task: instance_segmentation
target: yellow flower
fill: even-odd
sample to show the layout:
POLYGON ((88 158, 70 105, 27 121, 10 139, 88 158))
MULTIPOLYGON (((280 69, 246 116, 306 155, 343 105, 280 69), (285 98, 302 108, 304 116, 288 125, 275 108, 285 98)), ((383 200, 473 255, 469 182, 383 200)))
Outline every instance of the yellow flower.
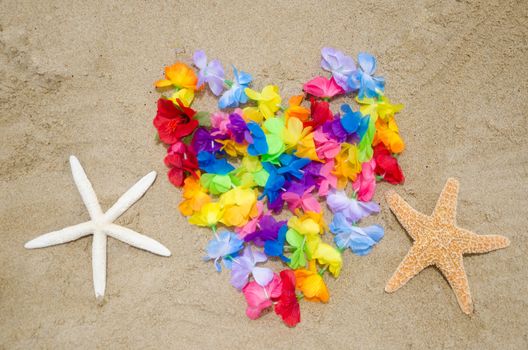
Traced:
MULTIPOLYGON (((287 150, 290 149, 295 148, 300 141, 310 133, 311 127, 304 128, 302 121, 296 117, 291 117, 287 119, 286 127, 283 131, 283 139, 287 150)), ((315 144, 313 144, 313 149, 315 153, 315 144)), ((312 136, 312 144, 313 142, 313 134, 312 136)))
POLYGON ((311 259, 308 269, 299 269, 294 271, 296 279, 296 288, 300 290, 303 294, 305 299, 316 302, 321 302, 326 303, 329 299, 329 293, 327 288, 321 275, 317 271, 315 261, 311 259))
POLYGON ((190 67, 183 63, 178 62, 173 65, 165 68, 165 79, 157 81, 154 85, 158 88, 163 88, 173 86, 180 89, 189 89, 196 90, 196 86, 198 79, 195 73, 190 67))
POLYGON ((178 104, 176 100, 179 99, 185 107, 190 107, 193 101, 195 95, 193 89, 190 89, 184 88, 177 91, 169 98, 174 104, 178 105, 178 104))
POLYGON ((247 155, 247 145, 243 144, 236 143, 235 141, 230 139, 222 140, 218 139, 220 140, 215 140, 219 143, 223 144, 223 147, 220 149, 224 151, 230 156, 235 157, 247 155))
POLYGON ((247 188, 236 187, 221 195, 219 202, 223 209, 223 215, 220 221, 227 226, 243 226, 248 222, 250 217, 256 216, 258 211, 256 206, 257 198, 257 194, 255 190, 247 188))
POLYGON ((361 164, 358 158, 358 150, 356 146, 348 143, 343 143, 340 152, 335 159, 336 163, 335 168, 333 173, 337 176, 338 180, 338 188, 344 188, 346 185, 349 178, 352 182, 356 180, 357 174, 361 172, 361 164))
POLYGON ((262 114, 257 107, 245 107, 243 110, 243 118, 246 122, 253 121, 259 124, 261 124, 264 118, 262 114))
POLYGON ((278 95, 279 90, 277 86, 272 85, 268 85, 263 88, 261 93, 258 92, 249 88, 245 88, 245 92, 249 99, 257 101, 258 109, 266 119, 274 116, 275 112, 280 109, 282 100, 279 94, 278 95))
POLYGON ((307 211, 301 216, 300 217, 301 220, 304 220, 308 218, 312 220, 318 224, 320 228, 320 232, 321 234, 328 230, 329 229, 324 219, 324 215, 323 212, 318 213, 318 212, 307 211))
POLYGON ((370 118, 376 121, 379 117, 385 121, 388 121, 389 116, 394 116, 394 114, 400 111, 404 108, 403 104, 397 104, 395 105, 391 104, 389 99, 385 96, 381 96, 376 98, 366 98, 360 99, 356 96, 356 100, 360 105, 360 112, 364 115, 370 115, 370 118))
POLYGON ((189 220, 190 223, 199 226, 203 226, 210 227, 216 225, 221 219, 223 215, 223 210, 219 202, 211 202, 202 206, 199 211, 194 213, 189 220))
POLYGON ((322 161, 318 157, 316 151, 314 140, 314 133, 310 131, 310 133, 303 137, 298 143, 297 150, 295 154, 297 157, 304 158, 308 158, 315 161, 322 161))
POLYGON ((317 247, 312 255, 312 258, 317 260, 320 265, 328 265, 328 270, 336 277, 338 277, 340 273, 342 265, 342 257, 340 252, 335 248, 326 243, 321 242, 317 247))
POLYGON ((381 142, 387 147, 387 149, 393 153, 400 153, 405 149, 405 145, 402 139, 399 134, 399 130, 397 125, 393 116, 389 116, 387 122, 380 118, 376 122, 376 133, 373 142, 373 146, 375 146, 381 142))
POLYGON ((206 191, 200 184, 199 180, 193 177, 189 176, 184 180, 183 193, 184 200, 179 204, 179 209, 181 213, 185 216, 189 216, 200 210, 203 206, 211 201, 211 198, 207 195, 206 191))

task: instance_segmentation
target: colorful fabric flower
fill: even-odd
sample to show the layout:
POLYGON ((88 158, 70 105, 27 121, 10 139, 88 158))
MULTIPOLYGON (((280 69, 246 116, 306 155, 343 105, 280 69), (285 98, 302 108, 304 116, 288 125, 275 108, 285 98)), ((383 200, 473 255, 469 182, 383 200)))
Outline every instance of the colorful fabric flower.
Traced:
POLYGON ((286 240, 286 234, 288 230, 287 225, 282 225, 278 231, 277 238, 275 239, 266 240, 264 246, 264 251, 266 255, 280 257, 281 260, 289 264, 290 259, 284 255, 284 247, 286 240))
POLYGON ((183 195, 182 193, 184 199, 180 202, 179 207, 180 212, 185 216, 189 216, 196 212, 198 212, 203 206, 211 201, 210 197, 205 190, 200 184, 199 180, 194 177, 188 177, 184 179, 183 190, 183 195))
POLYGON ((157 130, 160 140, 167 144, 173 144, 180 140, 181 138, 190 134, 198 127, 198 121, 193 118, 195 114, 195 110, 185 107, 178 99, 178 108, 172 101, 161 98, 158 101, 158 107, 156 116, 154 119, 153 123, 157 130))
POLYGON ((223 209, 223 215, 220 222, 227 226, 232 226, 237 227, 245 225, 250 218, 254 217, 258 214, 258 210, 256 206, 257 198, 256 191, 248 188, 236 187, 220 195, 219 202, 223 209))
POLYGON ((321 242, 317 246, 315 250, 312 255, 312 258, 317 260, 320 265, 327 266, 330 272, 334 277, 338 277, 340 273, 342 266, 342 257, 340 252, 335 248, 326 243, 321 242))
POLYGON ((209 202, 202 206, 199 211, 195 212, 190 218, 189 221, 190 223, 198 226, 211 227, 216 225, 221 219, 223 215, 223 211, 220 203, 209 202))
POLYGON ((306 212, 306 211, 321 212, 321 207, 319 203, 315 197, 311 193, 315 186, 311 186, 307 190, 300 194, 295 192, 288 191, 282 194, 282 198, 286 203, 289 209, 293 214, 297 213, 298 209, 301 209, 306 212))
POLYGON ((299 269, 294 271, 296 282, 296 286, 303 294, 305 299, 309 301, 327 303, 329 299, 329 293, 325 283, 321 275, 317 271, 315 260, 311 260, 308 265, 308 269, 299 269))
POLYGON ((282 270, 280 274, 282 285, 281 294, 275 306, 275 313, 281 317, 286 325, 293 327, 297 325, 300 321, 300 309, 297 297, 295 291, 296 282, 294 272, 290 270, 282 270))
POLYGON ((272 269, 256 266, 257 263, 265 262, 267 258, 265 254, 258 251, 254 251, 248 246, 243 250, 243 254, 233 259, 231 271, 231 284, 236 288, 240 290, 248 284, 248 280, 250 275, 254 278, 255 282, 261 286, 265 286, 273 279, 273 275, 272 269))
POLYGON ((274 273, 272 280, 265 286, 260 285, 254 281, 249 282, 242 290, 247 302, 248 306, 246 310, 246 315, 251 319, 256 319, 260 317, 263 310, 273 305, 273 301, 281 297, 282 291, 282 283, 280 277, 274 273))
POLYGON ((405 178, 396 158, 393 156, 382 142, 374 147, 374 159, 376 163, 375 173, 380 176, 386 181, 392 184, 401 184, 404 182, 405 178))
POLYGON ((373 76, 376 69, 376 61, 375 57, 367 53, 358 53, 358 59, 359 69, 349 76, 347 82, 351 90, 359 90, 358 95, 359 99, 366 97, 368 98, 375 97, 383 93, 384 89, 385 81, 383 77, 373 76))
POLYGON ((234 170, 233 166, 227 162, 227 159, 223 158, 217 159, 214 154, 204 151, 198 152, 197 158, 199 165, 200 169, 208 173, 212 174, 225 175, 234 170))
POLYGON ((280 109, 282 100, 279 94, 279 90, 277 86, 271 85, 266 85, 260 93, 249 88, 247 88, 244 90, 249 99, 256 101, 258 106, 259 110, 266 119, 274 116, 275 112, 280 109))
POLYGON ((360 227, 351 225, 342 213, 336 213, 330 226, 331 232, 335 234, 335 242, 338 247, 343 250, 349 248, 356 254, 362 256, 368 254, 372 249, 374 245, 378 243, 384 237, 384 229, 378 225, 373 225, 365 227, 360 227))
POLYGON ((244 239, 247 242, 253 242, 257 246, 264 246, 265 242, 277 239, 279 231, 281 227, 285 226, 286 221, 276 221, 274 217, 268 214, 269 215, 263 215, 256 226, 256 230, 253 232, 245 236, 244 239))
POLYGON ((310 115, 310 110, 307 108, 301 105, 304 98, 304 95, 297 95, 291 97, 288 102, 289 104, 288 108, 283 112, 287 121, 290 118, 296 118, 300 120, 300 121, 304 121, 308 119, 310 115))
POLYGON ((231 264, 231 260, 225 261, 226 257, 230 257, 235 256, 237 252, 243 248, 243 241, 238 238, 233 232, 226 231, 222 231, 214 236, 213 240, 210 240, 206 248, 207 255, 203 260, 214 260, 214 264, 217 271, 220 272, 221 268, 220 261, 223 261, 226 267, 230 268, 231 264))
POLYGON ((198 167, 198 162, 194 150, 190 147, 179 141, 177 141, 168 148, 168 152, 164 160, 166 166, 170 168, 168 175, 169 180, 174 186, 181 187, 183 184, 186 173, 190 174, 194 177, 198 177, 197 173, 198 167))
POLYGON ((342 213, 345 218, 350 222, 356 222, 363 218, 372 214, 380 212, 380 208, 378 204, 374 202, 365 202, 359 201, 353 198, 349 198, 344 191, 334 191, 327 196, 327 203, 331 211, 335 214, 342 213))
POLYGON ((231 87, 223 93, 218 102, 218 107, 221 109, 238 107, 239 105, 247 102, 248 98, 244 90, 248 87, 252 80, 252 76, 248 73, 242 71, 238 71, 233 65, 233 72, 234 78, 233 82, 228 82, 228 84, 231 83, 231 87))
POLYGON ((311 80, 304 84, 303 89, 305 92, 316 97, 325 98, 331 98, 337 95, 342 95, 345 91, 338 85, 333 77, 329 79, 319 76, 311 80))
POLYGON ((198 76, 197 88, 202 87, 206 82, 208 85, 212 92, 217 96, 221 94, 224 88, 224 80, 225 76, 223 68, 219 60, 213 60, 207 63, 207 57, 204 51, 199 50, 194 53, 193 58, 194 65, 200 69, 198 76))
POLYGON ((389 117, 387 122, 380 118, 376 122, 376 131, 375 136, 373 142, 374 147, 379 143, 382 142, 389 151, 393 153, 397 154, 401 153, 404 149, 405 145, 402 139, 399 134, 399 130, 395 120, 393 116, 389 116, 389 117))
POLYGON ((175 63, 175 64, 165 68, 165 79, 157 81, 154 85, 158 88, 164 88, 168 87, 173 86, 179 89, 191 89, 195 91, 198 80, 197 76, 191 68, 185 64, 180 62, 175 63))
POLYGON ((356 71, 356 65, 353 59, 340 51, 333 48, 326 47, 321 50, 322 61, 321 59, 321 67, 326 70, 332 73, 332 75, 336 82, 345 92, 349 92, 351 89, 348 85, 347 81, 350 76, 356 71))
POLYGON ((362 171, 358 175, 352 186, 357 195, 357 199, 361 201, 366 202, 370 201, 373 197, 375 192, 376 186, 376 179, 375 172, 376 164, 374 159, 372 159, 368 162, 362 163, 362 171))

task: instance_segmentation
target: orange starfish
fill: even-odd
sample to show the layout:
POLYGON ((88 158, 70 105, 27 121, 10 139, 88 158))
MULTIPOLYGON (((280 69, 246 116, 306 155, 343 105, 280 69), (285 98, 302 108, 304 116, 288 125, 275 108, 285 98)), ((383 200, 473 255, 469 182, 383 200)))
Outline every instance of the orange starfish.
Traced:
POLYGON ((463 254, 484 253, 509 246, 510 242, 508 238, 497 235, 478 235, 470 231, 462 229, 456 226, 456 209, 459 184, 456 179, 449 178, 439 198, 432 215, 428 216, 418 212, 393 191, 387 192, 386 197, 389 206, 403 227, 415 242, 404 259, 386 285, 385 291, 391 293, 397 290, 426 267, 433 265, 437 267, 445 277, 454 291, 458 302, 463 312, 469 315, 473 310, 473 305, 467 278, 463 264, 463 254))

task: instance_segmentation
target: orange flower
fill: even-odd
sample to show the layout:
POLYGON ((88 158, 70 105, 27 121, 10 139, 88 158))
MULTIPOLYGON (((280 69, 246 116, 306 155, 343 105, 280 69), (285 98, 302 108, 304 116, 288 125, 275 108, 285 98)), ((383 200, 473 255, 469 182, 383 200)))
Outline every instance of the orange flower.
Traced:
POLYGON ((196 90, 196 86, 198 79, 195 73, 190 67, 183 63, 178 62, 171 66, 165 67, 165 79, 157 81, 154 85, 158 88, 163 88, 173 86, 182 89, 184 88, 189 89, 196 90))
POLYGON ((373 142, 373 146, 375 146, 381 142, 385 145, 387 149, 393 153, 400 153, 405 149, 405 145, 402 139, 399 134, 399 130, 395 120, 394 116, 390 115, 385 122, 381 117, 376 122, 376 133, 373 142))
POLYGON ((316 302, 321 302, 326 303, 329 299, 329 293, 322 277, 317 271, 316 267, 315 260, 311 260, 309 263, 308 269, 303 269, 295 270, 294 272, 296 280, 296 286, 303 294, 305 299, 316 302))
POLYGON ((310 109, 302 106, 301 105, 303 99, 303 95, 292 96, 289 100, 289 107, 285 111, 285 116, 287 121, 291 117, 295 117, 302 121, 306 121, 310 115, 310 109))
POLYGON ((202 206, 210 202, 211 199, 204 189, 200 184, 199 178, 191 177, 189 176, 184 180, 183 193, 184 200, 179 204, 179 209, 181 213, 185 216, 189 216, 200 210, 202 206))

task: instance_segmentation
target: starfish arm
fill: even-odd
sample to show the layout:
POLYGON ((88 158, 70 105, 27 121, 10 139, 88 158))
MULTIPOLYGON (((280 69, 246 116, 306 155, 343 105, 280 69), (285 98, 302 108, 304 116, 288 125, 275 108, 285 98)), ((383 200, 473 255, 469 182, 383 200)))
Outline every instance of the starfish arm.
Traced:
POLYGON ((457 201, 459 188, 459 181, 453 178, 449 178, 446 183, 443 189, 437 202, 432 216, 434 218, 442 223, 449 224, 455 224, 456 216, 457 201))
POLYGON ((151 238, 124 227, 114 224, 107 224, 103 229, 108 235, 114 238, 124 242, 134 247, 148 251, 158 255, 165 256, 170 256, 171 252, 163 245, 157 241, 151 238))
POLYGON ((462 255, 453 257, 448 257, 442 261, 436 264, 449 283, 455 294, 459 305, 463 312, 470 315, 473 311, 473 305, 466 273, 463 264, 462 255))
POLYGON ((106 271, 107 249, 107 239, 105 234, 100 231, 96 231, 93 236, 92 249, 92 264, 93 282, 96 299, 100 300, 104 297, 106 284, 106 271))
POLYGON ((102 215, 102 211, 92 185, 87 176, 79 161, 73 154, 70 158, 70 162, 72 173, 73 178, 76 185, 83 201, 93 221, 98 218, 102 215))
POLYGON ((413 245, 388 282, 385 288, 386 292, 390 293, 394 292, 400 288, 413 277, 421 271, 432 264, 431 258, 420 248, 415 245, 413 245))
POLYGON ((465 230, 459 229, 464 235, 462 236, 465 238, 462 244, 462 249, 464 254, 473 254, 484 253, 507 247, 510 245, 510 240, 504 236, 496 235, 479 235, 465 230))
POLYGON ((65 243, 76 240, 89 234, 93 231, 94 228, 91 221, 86 222, 72 226, 67 227, 63 229, 44 234, 35 238, 35 239, 28 241, 24 246, 25 248, 30 249, 41 248, 65 243))
POLYGON ((391 190, 386 193, 386 199, 392 212, 394 213, 398 220, 413 240, 417 240, 418 233, 416 229, 419 222, 424 222, 430 219, 429 217, 417 211, 413 208, 400 196, 394 191, 391 190))
POLYGON ((117 219, 120 216, 137 201, 143 196, 153 183, 156 177, 156 172, 152 171, 141 179, 133 186, 122 195, 117 201, 104 215, 104 222, 108 222, 110 223, 117 219))

